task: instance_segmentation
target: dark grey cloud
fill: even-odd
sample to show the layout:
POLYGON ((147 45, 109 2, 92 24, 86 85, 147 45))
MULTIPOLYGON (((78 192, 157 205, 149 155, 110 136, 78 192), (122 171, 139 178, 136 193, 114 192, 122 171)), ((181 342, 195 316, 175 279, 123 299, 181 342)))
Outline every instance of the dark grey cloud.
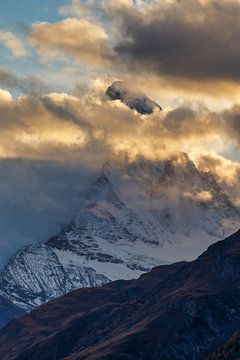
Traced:
POLYGON ((57 103, 50 97, 46 96, 40 98, 41 103, 47 111, 57 118, 58 118, 65 121, 69 121, 73 123, 83 127, 86 130, 88 130, 88 135, 91 136, 92 134, 92 129, 93 131, 91 124, 85 120, 84 119, 79 112, 77 112, 75 108, 72 106, 71 101, 70 101, 66 99, 62 104, 57 103))
POLYGON ((97 170, 93 170, 77 163, 48 161, 33 161, 21 159, 0 159, 0 244, 1 248, 0 259, 0 268, 4 265, 9 258, 21 247, 30 243, 47 240, 51 236, 56 233, 73 218, 81 205, 82 199, 89 184, 96 178, 97 170))
POLYGON ((18 90, 23 93, 26 94, 33 94, 31 95, 43 94, 47 92, 48 90, 48 86, 41 80, 37 77, 33 76, 28 76, 24 78, 17 77, 16 75, 6 70, 0 69, 0 87, 3 87, 9 89, 9 90, 14 89, 18 90))
POLYGON ((192 0, 176 0, 168 4, 164 1, 160 1, 141 12, 132 7, 126 6, 118 7, 116 13, 113 9, 108 10, 119 26, 120 38, 115 49, 124 64, 128 64, 132 70, 152 71, 158 74, 201 80, 219 79, 224 80, 240 80, 240 45, 239 41, 240 35, 239 21, 240 17, 240 4, 238 0, 212 0, 208 1, 192 0))

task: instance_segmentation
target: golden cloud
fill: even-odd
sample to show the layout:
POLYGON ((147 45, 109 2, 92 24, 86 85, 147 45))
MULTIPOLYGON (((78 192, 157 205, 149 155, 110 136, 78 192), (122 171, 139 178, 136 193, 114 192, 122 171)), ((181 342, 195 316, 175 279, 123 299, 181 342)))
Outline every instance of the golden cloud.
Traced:
POLYGON ((5 90, 0 89, 0 102, 4 102, 3 103, 12 101, 12 97, 11 93, 5 90))
POLYGON ((45 60, 71 57, 76 61, 90 67, 111 66, 111 62, 113 61, 114 55, 109 45, 109 37, 100 23, 93 23, 86 19, 68 18, 55 23, 49 23, 45 22, 33 24, 29 37, 32 44, 37 50, 41 57, 45 60))
POLYGON ((61 93, 52 93, 47 95, 23 96, 14 99, 9 92, 2 90, 0 94, 0 110, 1 156, 44 159, 77 158, 83 150, 90 152, 94 155, 96 143, 103 153, 118 153, 125 150, 132 157, 140 155, 153 159, 158 158, 177 151, 186 151, 197 156, 204 151, 215 151, 216 154, 225 151, 234 140, 236 146, 240 146, 240 130, 239 123, 240 110, 237 106, 226 111, 214 112, 199 104, 182 104, 173 109, 156 110, 152 115, 141 115, 130 109, 120 101, 110 101, 105 98, 104 93, 106 86, 105 82, 95 81, 93 87, 84 88, 80 91, 81 97, 72 96, 61 93))
POLYGON ((132 110, 119 101, 107 101, 104 97, 102 92, 97 90, 102 88, 97 83, 95 92, 91 90, 80 98, 63 94, 56 93, 40 96, 23 96, 15 99, 11 98, 10 92, 1 92, 0 113, 0 126, 2 138, 2 151, 6 156, 41 157, 41 151, 44 146, 44 159, 49 149, 49 158, 53 157, 51 148, 61 147, 69 155, 72 146, 74 155, 76 150, 98 143, 105 149, 111 152, 125 151, 134 156, 141 154, 150 158, 162 157, 166 153, 184 150, 190 144, 192 152, 195 146, 198 150, 202 143, 206 144, 207 139, 211 144, 221 135, 227 134, 226 128, 228 123, 225 119, 225 114, 209 112, 205 107, 192 108, 186 105, 169 110, 160 111, 156 110, 153 114, 143 116, 132 110), (14 138, 14 143, 9 147, 5 139, 14 138), (14 152, 9 150, 15 148, 14 152), (33 149, 29 151, 31 145, 33 149), (27 152, 23 149, 27 147, 27 152))
POLYGON ((193 200, 199 201, 202 202, 210 202, 213 198, 213 193, 212 195, 211 191, 203 191, 195 193, 193 192, 186 192, 183 194, 184 196, 193 200))
MULTIPOLYGON (((127 153, 130 160, 142 156, 152 160, 168 157, 180 151, 189 151, 198 158, 197 162, 200 169, 213 172, 223 187, 228 188, 235 199, 239 197, 237 193, 239 188, 240 170, 240 164, 222 158, 216 155, 226 149, 233 138, 233 131, 235 131, 235 143, 239 144, 237 122, 228 120, 238 118, 238 108, 234 108, 225 112, 212 112, 201 106, 181 106, 176 108, 160 111, 156 110, 152 115, 142 115, 130 109, 120 101, 110 101, 105 98, 102 89, 102 84, 96 83, 96 87, 82 94, 81 98, 61 93, 52 93, 47 95, 25 96, 13 98, 9 92, 0 90, 0 131, 1 135, 0 148, 0 157, 61 161, 72 160, 89 167, 102 163, 108 158, 123 153, 127 153), (213 150, 213 155, 208 154, 213 150)), ((199 201, 210 201, 210 194, 194 194, 199 201)))
POLYGON ((230 194, 232 198, 236 203, 238 205, 240 205, 240 196, 239 192, 240 184, 240 162, 230 160, 218 155, 211 153, 208 154, 203 154, 199 156, 198 161, 198 167, 203 171, 208 171, 212 173, 224 189, 227 189, 230 194))

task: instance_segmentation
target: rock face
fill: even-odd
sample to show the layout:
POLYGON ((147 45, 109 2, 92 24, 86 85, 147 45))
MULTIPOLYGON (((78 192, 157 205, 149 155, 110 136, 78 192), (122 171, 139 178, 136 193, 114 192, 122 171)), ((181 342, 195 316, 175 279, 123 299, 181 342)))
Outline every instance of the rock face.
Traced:
POLYGON ((240 318, 240 231, 230 237, 213 245, 195 261, 157 267, 147 274, 142 275, 138 280, 122 281, 117 281, 98 288, 80 289, 70 293, 57 300, 41 306, 29 314, 19 318, 0 331, 0 351, 2 360, 50 360, 54 359, 115 360, 194 360, 207 359, 208 355, 214 352, 234 333, 239 330, 240 318))
POLYGON ((239 212, 210 174, 200 172, 186 154, 179 154, 168 159, 154 162, 142 158, 133 162, 123 159, 117 163, 113 161, 106 163, 98 179, 89 188, 81 208, 73 221, 58 234, 42 244, 28 246, 20 250, 9 262, 0 276, 0 295, 26 312, 41 304, 58 297, 76 288, 100 286, 114 280, 135 278, 157 266, 183 260, 191 260, 209 245, 235 231, 239 225, 239 212))
POLYGON ((139 113, 143 115, 148 115, 153 113, 155 109, 162 110, 160 106, 155 102, 149 98, 143 93, 140 91, 136 91, 136 89, 131 89, 125 82, 121 81, 116 81, 107 89, 106 93, 107 97, 112 100, 119 100, 129 107, 131 109, 135 110, 139 113))
POLYGON ((49 245, 42 244, 34 246, 28 246, 19 251, 15 257, 10 262, 2 274, 1 281, 1 294, 7 299, 11 300, 19 307, 25 310, 29 310, 41 304, 64 294, 75 288, 82 287, 92 287, 106 284, 109 280, 104 276, 100 274, 96 274, 95 270, 86 266, 76 266, 72 265, 64 266, 59 260, 57 255, 49 245))

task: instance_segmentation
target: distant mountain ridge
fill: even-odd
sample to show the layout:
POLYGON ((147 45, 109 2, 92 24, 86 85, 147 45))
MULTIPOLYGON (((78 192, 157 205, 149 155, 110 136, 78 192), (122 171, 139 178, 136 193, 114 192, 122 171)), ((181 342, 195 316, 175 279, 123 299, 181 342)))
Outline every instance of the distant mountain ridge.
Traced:
POLYGON ((100 286, 114 280, 136 278, 156 266, 182 260, 191 260, 210 244, 235 231, 239 225, 239 211, 232 203, 211 174, 200 172, 186 154, 181 153, 164 160, 150 161, 140 157, 134 163, 124 158, 120 160, 107 162, 98 178, 89 188, 81 208, 73 221, 58 234, 44 243, 28 246, 20 250, 9 262, 0 276, 0 295, 8 301, 26 311, 58 297, 76 288, 100 286))
MULTIPOLYGON (((54 301, 40 307, 29 314, 15 320, 0 332, 0 351, 2 360, 50 360, 54 359, 85 360, 205 360, 229 339, 232 334, 239 330, 240 318, 240 230, 230 237, 211 246, 196 260, 192 262, 182 262, 170 265, 157 267, 147 274, 142 275, 138 280, 118 281, 111 283, 99 288, 81 289, 72 292, 54 301)), ((239 357, 228 358, 228 360, 235 360, 239 357)))

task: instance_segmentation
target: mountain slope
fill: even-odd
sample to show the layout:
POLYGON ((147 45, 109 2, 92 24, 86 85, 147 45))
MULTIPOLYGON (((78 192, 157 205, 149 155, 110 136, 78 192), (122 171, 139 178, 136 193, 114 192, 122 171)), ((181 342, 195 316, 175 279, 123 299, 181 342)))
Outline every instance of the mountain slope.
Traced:
POLYGON ((196 260, 190 263, 184 262, 156 268, 149 273, 141 276, 139 280, 123 281, 117 281, 99 288, 81 289, 70 293, 57 300, 41 306, 33 312, 14 321, 0 332, 0 350, 2 360, 68 359, 89 360, 191 360, 204 359, 213 352, 235 332, 240 328, 240 231, 227 239, 214 244, 196 260))
POLYGON ((220 348, 216 353, 210 355, 206 360, 221 360, 225 359, 230 360, 239 360, 240 356, 240 334, 238 333, 233 336, 223 345, 220 348))
POLYGON ((2 296, 0 296, 0 328, 4 327, 9 321, 23 314, 25 314, 24 313, 23 309, 19 308, 19 307, 12 303, 2 296))
POLYGON ((83 287, 89 287, 101 285, 110 281, 102 275, 98 274, 91 268, 71 265, 64 267, 59 260, 52 248, 44 244, 28 246, 19 251, 15 257, 10 262, 2 274, 1 279, 1 287, 0 294, 13 301, 16 305, 25 310, 29 310, 43 303, 60 296, 68 292, 74 288, 83 287))
POLYGON ((106 163, 100 176, 87 192, 81 208, 73 221, 58 234, 42 244, 28 246, 19 251, 14 258, 10 260, 0 277, 1 294, 15 304, 28 311, 39 305, 80 287, 101 286, 112 280, 136 278, 143 273, 159 265, 186 259, 191 260, 210 244, 234 231, 238 227, 240 215, 238 211, 210 174, 200 172, 186 154, 180 154, 169 159, 153 162, 141 158, 134 162, 124 159, 118 162, 106 163))

